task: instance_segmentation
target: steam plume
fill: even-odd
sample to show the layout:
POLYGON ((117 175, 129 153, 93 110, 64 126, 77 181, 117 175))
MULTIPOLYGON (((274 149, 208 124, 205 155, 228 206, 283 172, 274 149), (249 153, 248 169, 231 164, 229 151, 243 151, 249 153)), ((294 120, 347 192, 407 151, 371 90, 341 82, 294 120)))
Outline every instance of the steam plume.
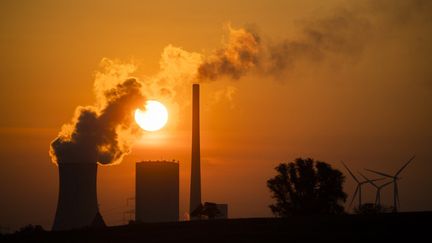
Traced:
MULTIPOLYGON (((389 30, 396 29, 411 21, 417 25, 431 22, 432 3, 424 0, 412 1, 366 1, 364 6, 337 10, 325 17, 319 17, 300 22, 288 38, 274 41, 264 38, 256 31, 244 28, 233 28, 229 25, 227 40, 221 48, 213 52, 208 56, 194 52, 190 52, 169 44, 162 52, 160 63, 160 71, 155 75, 144 78, 142 83, 136 79, 129 78, 130 73, 135 72, 136 66, 132 64, 121 64, 105 59, 103 63, 106 72, 97 73, 94 85, 97 103, 93 106, 77 108, 72 123, 64 126, 59 135, 51 144, 50 153, 54 162, 60 163, 73 162, 85 162, 107 164, 119 162, 129 150, 130 138, 140 132, 132 120, 132 112, 135 108, 144 104, 144 91, 146 97, 156 97, 169 106, 171 119, 177 119, 181 106, 187 105, 183 98, 190 89, 190 83, 219 80, 224 77, 236 80, 252 71, 262 75, 278 77, 288 70, 293 70, 300 61, 306 62, 309 69, 315 64, 339 57, 340 63, 350 62, 354 58, 360 55, 368 41, 378 33, 379 28, 389 30), (376 30, 372 27, 381 24, 376 30)), ((233 86, 224 88, 207 97, 213 97, 213 103, 223 99, 231 100, 237 89, 233 86)))
POLYGON ((337 56, 342 57, 344 62, 359 55, 366 44, 366 39, 371 30, 369 20, 355 12, 347 10, 339 10, 331 16, 303 22, 300 29, 295 37, 285 39, 274 43, 270 43, 265 47, 267 52, 261 67, 264 73, 277 76, 282 72, 293 68, 298 61, 305 61, 312 64, 327 60, 330 56, 337 56))
POLYGON ((221 75, 226 75, 234 79, 238 79, 250 69, 254 67, 258 64, 259 57, 260 51, 259 53, 260 40, 259 36, 245 29, 234 29, 230 26, 228 26, 229 34, 229 38, 228 43, 225 44, 224 48, 218 50, 212 55, 206 59, 204 61, 198 68, 198 80, 217 80, 221 75))
POLYGON ((96 76, 95 89, 97 96, 97 103, 95 106, 77 107, 72 123, 64 126, 59 135, 51 144, 50 153, 53 162, 58 163, 89 163, 112 164, 120 161, 125 154, 129 152, 130 136, 139 133, 139 129, 135 129, 133 121, 133 111, 144 104, 145 99, 141 92, 141 84, 136 78, 126 78, 129 72, 133 71, 130 65, 125 65, 117 64, 105 58, 102 63, 109 72, 104 74, 99 72, 96 76))
POLYGON ((361 17, 356 13, 348 10, 339 10, 333 16, 303 22, 298 32, 289 38, 273 42, 268 40, 264 40, 257 32, 250 29, 243 28, 235 29, 228 25, 228 40, 221 49, 214 51, 210 56, 203 58, 201 62, 197 67, 197 78, 200 82, 219 79, 224 76, 236 80, 247 74, 250 70, 255 70, 264 75, 269 75, 278 76, 280 73, 293 67, 296 61, 303 60, 315 62, 324 60, 331 55, 354 56, 360 53, 365 43, 365 38, 369 29, 369 22, 367 18, 361 17))

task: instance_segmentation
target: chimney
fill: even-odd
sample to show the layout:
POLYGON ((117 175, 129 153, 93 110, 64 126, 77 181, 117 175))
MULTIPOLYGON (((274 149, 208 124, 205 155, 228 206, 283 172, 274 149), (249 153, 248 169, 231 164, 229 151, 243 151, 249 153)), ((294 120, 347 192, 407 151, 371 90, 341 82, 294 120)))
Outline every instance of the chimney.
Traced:
POLYGON ((190 209, 189 213, 193 212, 197 207, 201 205, 201 187, 200 164, 200 132, 199 109, 199 84, 193 84, 193 98, 192 121, 192 148, 191 171, 190 198, 190 209))
POLYGON ((96 187, 97 165, 96 163, 58 163, 59 175, 59 193, 57 209, 52 230, 66 230, 86 227, 90 226, 99 212, 98 207, 96 187))

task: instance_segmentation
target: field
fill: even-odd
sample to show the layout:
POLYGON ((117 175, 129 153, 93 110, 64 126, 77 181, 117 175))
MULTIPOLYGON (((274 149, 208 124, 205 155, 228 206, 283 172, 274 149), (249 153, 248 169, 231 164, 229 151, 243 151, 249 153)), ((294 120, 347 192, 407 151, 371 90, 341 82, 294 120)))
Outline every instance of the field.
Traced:
POLYGON ((256 218, 196 221, 169 223, 133 224, 121 226, 109 227, 105 229, 86 229, 60 232, 38 231, 17 233, 0 237, 1 242, 10 242, 186 242, 190 243, 195 242, 346 242, 390 242, 394 240, 398 242, 420 242, 429 241, 431 236, 431 228, 432 212, 414 212, 410 213, 370 215, 311 216, 298 216, 284 219, 278 218, 256 218))

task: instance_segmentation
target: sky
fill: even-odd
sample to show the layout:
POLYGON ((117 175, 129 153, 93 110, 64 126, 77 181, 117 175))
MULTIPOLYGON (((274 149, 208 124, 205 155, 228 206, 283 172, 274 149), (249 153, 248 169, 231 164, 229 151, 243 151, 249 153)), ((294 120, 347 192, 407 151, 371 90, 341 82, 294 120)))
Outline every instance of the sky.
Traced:
MULTIPOLYGON (((415 153, 416 159, 405 169, 400 184, 401 211, 432 210, 431 180, 432 140, 432 44, 432 4, 427 1, 389 0, 369 1, 319 0, 265 1, 131 1, 43 1, 0 1, 0 136, 0 225, 12 229, 31 223, 50 229, 54 218, 58 193, 58 171, 49 154, 50 144, 58 135, 63 125, 71 122, 76 107, 98 104, 97 83, 109 79, 113 69, 117 68, 116 78, 130 75, 146 83, 146 98, 164 100, 171 115, 167 127, 157 132, 144 132, 130 140, 131 148, 120 163, 98 166, 98 198, 102 215, 109 225, 123 224, 124 212, 128 210, 127 199, 134 196, 135 162, 144 160, 175 159, 180 161, 180 216, 188 211, 191 141, 191 83, 187 66, 170 66, 165 59, 173 49, 191 58, 186 61, 217 56, 218 51, 229 43, 231 30, 247 30, 257 36, 264 55, 259 57, 260 63, 236 76, 222 75, 216 79, 201 81, 201 164, 203 201, 229 203, 229 217, 272 217, 268 206, 272 201, 265 181, 275 175, 274 167, 280 163, 292 161, 298 157, 308 157, 327 162, 346 173, 340 162, 345 161, 354 172, 368 168, 394 173, 415 153), (168 100, 150 90, 166 79, 176 93, 168 100), (133 71, 122 73, 129 66, 133 71)), ((351 196, 355 185, 352 178, 346 176, 345 191, 351 196)), ((387 187, 383 192, 383 204, 391 205, 392 191, 387 187)), ((365 199, 373 202, 374 189, 369 187, 365 199)))

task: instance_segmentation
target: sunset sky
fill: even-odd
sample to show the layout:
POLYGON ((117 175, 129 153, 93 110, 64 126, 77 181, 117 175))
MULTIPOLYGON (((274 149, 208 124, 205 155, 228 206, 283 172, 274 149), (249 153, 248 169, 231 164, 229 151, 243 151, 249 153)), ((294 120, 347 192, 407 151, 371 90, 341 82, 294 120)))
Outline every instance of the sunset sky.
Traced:
MULTIPOLYGON (((109 225, 122 224, 127 199, 135 195, 135 162, 144 160, 175 159, 180 161, 180 216, 188 211, 191 144, 191 84, 198 81, 189 78, 195 60, 209 58, 229 43, 231 32, 246 30, 258 35, 263 56, 258 65, 249 68, 237 78, 223 74, 216 80, 201 80, 201 164, 203 201, 229 203, 229 217, 267 217, 272 215, 268 207, 272 200, 265 181, 275 174, 274 167, 282 162, 289 162, 298 157, 308 157, 327 162, 346 173, 340 162, 345 161, 355 172, 368 168, 394 173, 415 153, 416 158, 403 173, 400 185, 401 211, 432 210, 432 163, 432 2, 417 0, 394 0, 366 1, 332 0, 201 1, 196 0, 176 1, 107 1, 0 1, 0 157, 0 225, 14 229, 29 223, 42 225, 47 229, 51 228, 57 203, 58 189, 58 171, 49 154, 50 144, 58 135, 63 125, 71 122, 76 106, 94 105, 97 101, 94 82, 111 78, 112 70, 132 76, 146 83, 146 98, 164 101, 170 115, 167 126, 158 132, 145 132, 133 140, 131 151, 120 164, 100 166, 98 173, 98 198, 102 215, 109 225), (169 58, 172 50, 179 52, 188 57, 186 67, 164 62, 164 52, 169 58), (153 80, 165 80, 163 85, 173 88, 169 99, 150 90, 159 87, 153 80)), ((383 204, 391 205, 392 189, 388 186, 383 192, 383 204)), ((352 178, 346 177, 345 191, 351 196, 354 186, 352 178)), ((366 201, 374 201, 374 188, 366 189, 366 201)))

